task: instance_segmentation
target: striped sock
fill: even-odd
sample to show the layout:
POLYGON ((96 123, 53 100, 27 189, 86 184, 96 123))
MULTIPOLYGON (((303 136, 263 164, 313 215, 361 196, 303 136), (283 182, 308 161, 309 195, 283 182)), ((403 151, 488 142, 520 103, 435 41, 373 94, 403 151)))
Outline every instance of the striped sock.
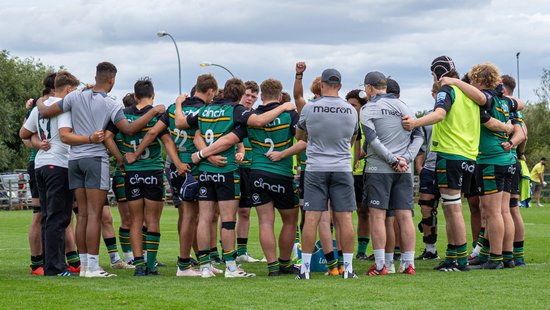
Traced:
POLYGON ((214 260, 219 259, 220 256, 219 255, 217 247, 213 247, 209 249, 209 255, 210 253, 209 257, 210 256, 209 260, 214 260))
POLYGON ((513 242, 513 256, 515 261, 520 263, 524 263, 525 262, 524 257, 524 241, 513 242))
POLYGON ((278 259, 279 265, 279 269, 283 271, 290 271, 292 264, 290 260, 283 260, 280 258, 278 259))
POLYGON ((489 257, 490 251, 490 243, 488 239, 484 239, 483 245, 481 250, 479 254, 479 259, 482 261, 487 261, 489 257))
POLYGON ((335 257, 335 253, 337 252, 332 251, 328 253, 325 253, 326 263, 326 268, 330 270, 334 268, 337 268, 337 260, 335 257))
POLYGON ((338 250, 338 254, 337 263, 338 268, 342 267, 344 263, 343 262, 343 252, 342 250, 338 250))
POLYGON ((513 254, 513 252, 511 251, 503 251, 502 254, 504 263, 505 262, 509 262, 513 260, 514 259, 513 254))
MULTIPOLYGON (((199 250, 199 251, 197 255, 199 264, 201 267, 210 263, 212 253, 211 250, 211 249, 206 248, 208 249, 203 250, 199 250)), ((217 251, 216 252, 217 254, 217 251)))
POLYGON ((237 256, 245 255, 247 252, 247 244, 248 238, 237 238, 237 256))
POLYGON ((127 253, 132 252, 132 249, 130 241, 130 231, 129 229, 120 227, 119 230, 119 240, 123 253, 127 253))
POLYGON ((498 263, 502 261, 503 261, 503 256, 502 254, 498 254, 490 253, 489 258, 489 262, 494 263, 498 263))
POLYGON ((147 267, 152 271, 156 270, 157 255, 158 253, 159 246, 161 234, 158 232, 152 232, 148 231, 147 234, 146 238, 147 256, 147 267))
POLYGON ((146 263, 147 261, 147 249, 146 244, 147 230, 148 230, 146 226, 143 226, 142 229, 142 249, 145 261, 146 263))
POLYGON ((66 258, 68 265, 73 267, 76 268, 80 266, 80 259, 79 255, 77 251, 73 251, 66 253, 66 258))
POLYGON ((370 239, 369 237, 358 237, 358 247, 357 254, 366 254, 367 249, 370 239))
POLYGON ((227 251, 224 250, 223 253, 223 258, 226 263, 228 262, 235 261, 235 255, 236 251, 235 250, 227 251))
POLYGON ((275 262, 268 263, 267 268, 268 266, 268 271, 269 275, 271 273, 279 272, 279 268, 280 266, 278 261, 273 261, 275 262))
POLYGON ((456 260, 456 246, 451 244, 448 244, 446 252, 445 262, 450 263, 456 260))
POLYGON ((296 228, 295 238, 295 242, 293 243, 300 243, 300 229, 298 225, 296 228))
POLYGON ((178 257, 178 259, 177 266, 180 271, 184 271, 190 269, 191 267, 191 259, 189 258, 184 258, 178 257))
POLYGON ((33 256, 31 256, 31 266, 32 270, 35 270, 41 267, 43 267, 44 261, 42 253, 41 255, 33 256))
POLYGON ((134 262, 134 264, 135 268, 140 269, 144 269, 146 268, 146 264, 143 256, 139 257, 135 257, 134 262))
POLYGON ((463 266, 468 264, 467 251, 467 243, 465 243, 456 247, 456 256, 458 265, 463 266))
POLYGON ((401 255, 401 251, 400 247, 395 247, 394 250, 394 255, 401 255))
POLYGON ((111 264, 113 264, 119 260, 120 260, 120 258, 117 247, 116 242, 116 238, 114 237, 110 238, 103 239, 107 248, 108 253, 110 258, 111 264))

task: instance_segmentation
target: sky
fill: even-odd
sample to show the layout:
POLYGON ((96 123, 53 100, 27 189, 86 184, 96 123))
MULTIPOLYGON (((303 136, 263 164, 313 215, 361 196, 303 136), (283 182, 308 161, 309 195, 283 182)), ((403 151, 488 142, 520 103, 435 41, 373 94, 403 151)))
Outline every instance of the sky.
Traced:
MULTIPOLYGON (((539 87, 543 67, 550 67, 550 42, 547 31, 550 27, 550 2, 541 0, 519 1, 494 0, 490 1, 396 0, 392 1, 372 0, 261 0, 160 1, 132 0, 103 1, 61 0, 57 1, 27 0, 10 1, 0 0, 0 50, 8 50, 12 56, 23 58, 31 57, 57 69, 62 66, 85 82, 93 84, 96 64, 102 61, 112 62, 118 69, 116 84, 111 94, 121 100, 125 94, 132 91, 134 82, 145 75, 153 79, 156 92, 155 102, 170 105, 178 95, 178 62, 174 45, 169 37, 157 37, 157 31, 167 31, 176 40, 180 55, 183 92, 189 92, 199 74, 213 73, 221 88, 230 75, 219 67, 200 67, 200 63, 206 61, 223 65, 244 81, 274 78, 281 80, 286 91, 292 94, 296 61, 305 61, 307 65, 303 80, 306 90, 314 78, 327 68, 335 68, 341 72, 343 85, 340 94, 343 98, 349 90, 361 87, 365 74, 371 71, 380 71, 398 81, 401 87, 401 98, 415 111, 432 109, 430 63, 436 56, 447 55, 453 58, 460 74, 466 73, 474 64, 492 62, 500 68, 502 74, 509 74, 517 78, 517 51, 519 55, 520 77, 520 97, 525 101, 536 101, 535 88, 539 87)), ((305 98, 313 96, 307 91, 305 98)))

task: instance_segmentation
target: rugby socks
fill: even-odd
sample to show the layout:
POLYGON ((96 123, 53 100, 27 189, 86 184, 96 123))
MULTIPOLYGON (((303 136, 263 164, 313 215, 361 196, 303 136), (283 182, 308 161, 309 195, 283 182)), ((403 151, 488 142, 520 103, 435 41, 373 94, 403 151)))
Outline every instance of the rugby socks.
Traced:
POLYGON ((376 249, 373 251, 374 253, 376 268, 378 270, 380 270, 384 268, 385 262, 384 264, 385 256, 385 249, 376 249))
POLYGON ((280 258, 278 259, 279 265, 279 269, 284 272, 289 272, 291 270, 292 266, 292 264, 290 260, 283 260, 280 258))
POLYGON ((81 264, 79 256, 77 252, 76 251, 72 251, 67 253, 66 254, 66 258, 68 265, 74 268, 78 268, 80 265, 81 264))
POLYGON ((177 266, 180 271, 184 271, 187 270, 191 268, 191 260, 188 256, 188 258, 184 258, 178 257, 178 259, 177 266))
POLYGON ((483 261, 487 261, 489 257, 490 253, 490 243, 488 239, 484 239, 482 248, 480 251, 479 255, 478 255, 480 260, 483 261))
POLYGON ((489 262, 495 264, 496 264, 503 261, 503 256, 502 254, 498 254, 490 253, 489 258, 489 262))
POLYGON ((456 246, 451 244, 448 244, 446 252, 445 262, 448 263, 454 262, 456 259, 457 258, 456 253, 456 246))
POLYGON ((507 263, 513 260, 514 256, 513 258, 513 252, 511 251, 504 251, 502 252, 503 260, 503 261, 507 263))
POLYGON ((116 242, 116 238, 114 237, 110 238, 103 239, 107 248, 108 253, 110 258, 111 264, 113 264, 117 262, 120 258, 117 247, 116 242))
POLYGON ((235 250, 227 251, 224 250, 223 253, 223 258, 226 264, 227 269, 229 269, 229 271, 234 272, 237 268, 235 257, 236 252, 235 250))
POLYGON ((209 255, 210 253, 209 260, 209 261, 211 260, 215 260, 219 259, 219 254, 217 248, 218 247, 213 247, 209 249, 209 255))
POLYGON ((280 266, 278 261, 273 261, 275 262, 268 263, 267 266, 268 270, 268 274, 272 274, 280 272, 279 271, 280 266))
POLYGON ((524 257, 524 241, 513 242, 513 257, 516 262, 523 263, 525 262, 524 257))
POLYGON ((124 257, 126 262, 128 263, 132 261, 134 257, 133 258, 133 253, 130 241, 130 231, 129 229, 120 227, 119 230, 119 240, 124 257))
POLYGON ((144 269, 146 268, 146 264, 143 256, 139 257, 135 257, 134 261, 134 265, 136 269, 144 269))
POLYGON ((142 250, 143 256, 145 260, 146 263, 147 261, 147 251, 146 242, 147 232, 147 228, 148 227, 144 226, 142 228, 142 250))
POLYGON ((436 254, 436 246, 435 242, 434 244, 425 243, 426 251, 432 253, 436 254))
POLYGON ((483 246, 485 238, 484 236, 485 234, 485 227, 481 227, 481 228, 476 245, 473 250, 471 256, 473 258, 478 256, 483 246))
POLYGON ((31 256, 31 266, 30 266, 33 271, 41 267, 43 267, 44 263, 43 255, 38 255, 36 256, 31 256))
POLYGON ((310 272, 312 253, 302 253, 302 258, 301 273, 310 273, 310 272))
POLYGON ((81 270, 86 270, 88 266, 88 254, 84 253, 79 253, 79 255, 81 266, 81 270))
POLYGON ((370 239, 367 235, 367 237, 358 237, 358 247, 357 254, 364 254, 366 255, 367 248, 370 241, 370 239))
POLYGON ((353 261, 353 253, 343 253, 343 260, 344 272, 353 272, 352 259, 353 261))
POLYGON ((344 265, 343 252, 342 250, 338 250, 338 254, 337 263, 338 268, 340 268, 344 265))
POLYGON ((96 255, 88 254, 88 265, 87 270, 93 272, 97 271, 99 268, 99 255, 96 255))
POLYGON ((158 232, 150 232, 148 231, 146 236, 147 260, 146 260, 148 269, 153 271, 157 269, 156 268, 157 257, 160 241, 161 234, 158 232))
POLYGON ((337 260, 335 257, 335 253, 337 252, 332 251, 328 253, 325 253, 326 262, 326 266, 328 270, 330 270, 334 268, 337 268, 337 260))
POLYGON ((212 253, 211 249, 207 249, 203 250, 199 250, 198 254, 197 255, 198 261, 201 268, 204 266, 209 264, 210 262, 211 257, 212 253))
POLYGON ((407 252, 403 252, 401 256, 401 262, 405 268, 406 270, 411 264, 413 268, 415 267, 414 263, 414 259, 415 253, 414 251, 405 251, 407 252))
POLYGON ((394 253, 392 252, 385 252, 384 261, 385 259, 385 263, 388 267, 389 266, 393 263, 394 259, 394 253))
POLYGON ((456 257, 458 265, 463 266, 468 264, 467 251, 467 243, 464 243, 464 244, 457 246, 456 247, 456 257))
POLYGON ((394 250, 394 255, 401 255, 401 251, 400 247, 395 247, 394 250))
POLYGON ((247 246, 248 238, 237 238, 237 256, 245 255, 247 252, 247 246))
POLYGON ((295 244, 300 243, 300 227, 298 226, 296 227, 295 240, 295 244))

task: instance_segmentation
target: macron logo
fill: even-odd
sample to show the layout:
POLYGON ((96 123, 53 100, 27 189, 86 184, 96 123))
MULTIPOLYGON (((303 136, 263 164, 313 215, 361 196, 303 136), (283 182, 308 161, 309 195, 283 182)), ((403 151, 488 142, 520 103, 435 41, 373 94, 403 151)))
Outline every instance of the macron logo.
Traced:
POLYGON ((321 106, 316 105, 312 108, 314 113, 319 113, 344 114, 352 114, 352 112, 351 108, 347 107, 321 106))

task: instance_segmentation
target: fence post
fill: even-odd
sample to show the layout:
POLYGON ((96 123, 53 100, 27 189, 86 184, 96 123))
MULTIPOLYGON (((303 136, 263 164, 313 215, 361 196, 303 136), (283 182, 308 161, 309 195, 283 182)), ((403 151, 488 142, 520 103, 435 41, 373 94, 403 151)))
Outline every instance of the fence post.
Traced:
POLYGON ((13 210, 13 205, 11 197, 12 196, 11 181, 10 179, 8 182, 8 192, 9 208, 11 210, 13 210))

